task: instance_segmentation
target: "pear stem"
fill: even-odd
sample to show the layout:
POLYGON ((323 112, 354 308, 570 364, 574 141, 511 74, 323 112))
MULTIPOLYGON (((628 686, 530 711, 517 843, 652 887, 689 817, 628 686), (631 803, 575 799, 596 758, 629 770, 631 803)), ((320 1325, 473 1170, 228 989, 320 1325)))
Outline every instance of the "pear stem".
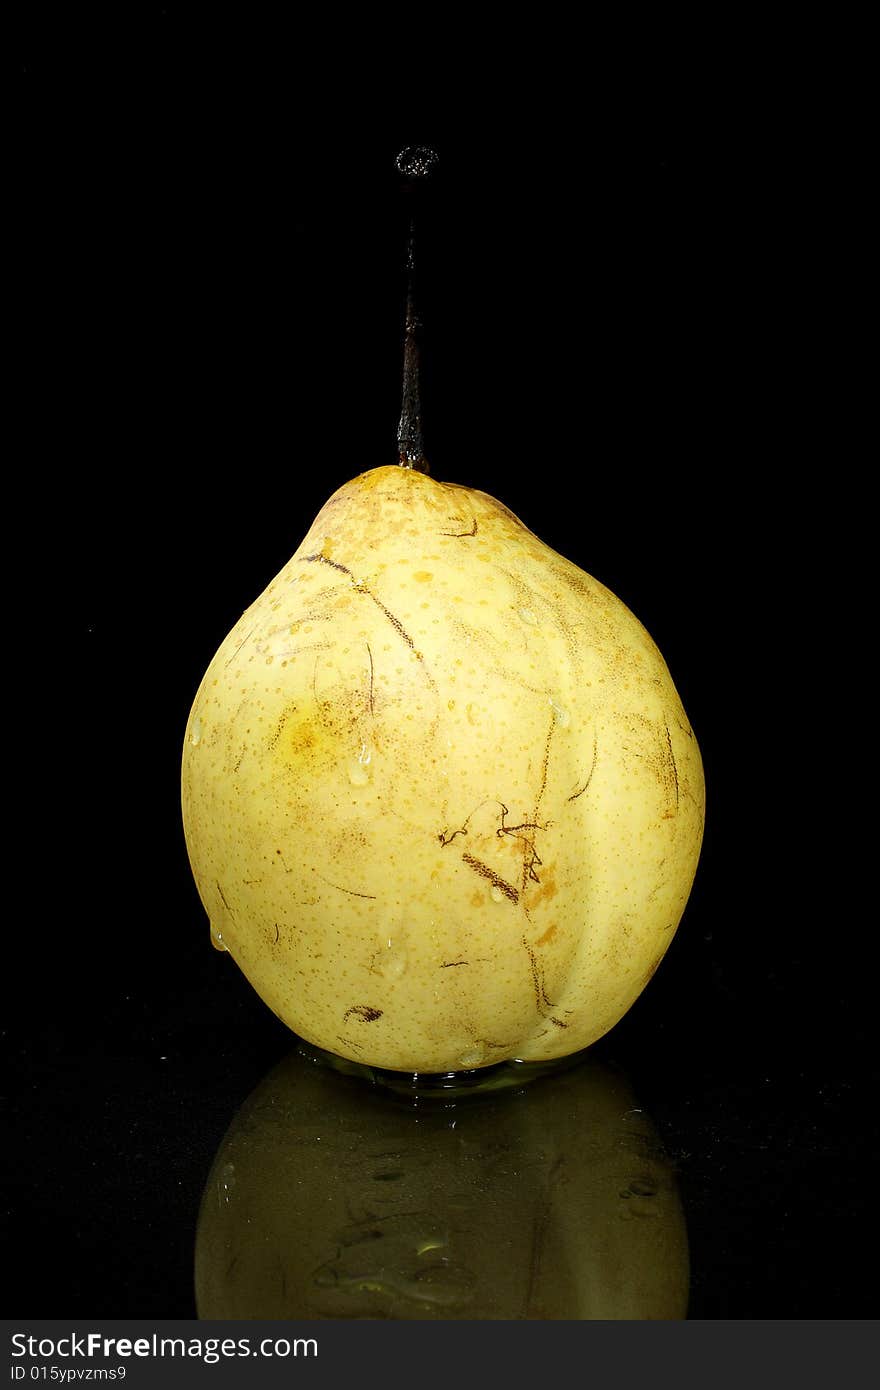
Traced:
POLYGON ((425 457, 421 423, 421 370, 419 337, 421 322, 416 305, 415 284, 414 225, 411 221, 408 249, 407 267, 408 275, 404 343, 402 406, 397 435, 398 441, 398 459, 400 466, 428 474, 430 468, 425 457))
MULTIPOLYGON (((420 344, 421 319, 418 312, 415 282, 415 242, 416 220, 414 214, 410 220, 407 259, 407 291, 404 342, 402 405, 398 429, 398 463, 403 467, 426 473, 430 472, 424 449, 421 422, 421 377, 420 344)), ((437 154, 424 146, 411 146, 401 151, 396 160, 398 170, 404 176, 406 193, 413 194, 423 185, 437 163, 437 154)))

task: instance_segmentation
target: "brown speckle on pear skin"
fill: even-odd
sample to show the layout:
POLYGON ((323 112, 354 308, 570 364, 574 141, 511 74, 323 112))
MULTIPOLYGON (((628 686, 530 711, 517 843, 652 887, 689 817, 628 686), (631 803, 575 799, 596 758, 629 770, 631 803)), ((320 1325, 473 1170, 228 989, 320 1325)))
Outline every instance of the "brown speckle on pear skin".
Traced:
POLYGON ((497 873, 484 863, 466 852, 462 854, 462 861, 488 881, 511 901, 515 903, 519 901, 519 893, 517 889, 500 877, 497 873))
MULTIPOLYGON (((473 518, 470 529, 461 531, 441 531, 439 535, 455 538, 469 538, 477 535, 478 531, 478 526, 477 519, 473 518)), ((449 518, 453 521, 458 521, 460 518, 449 518)))
POLYGON ((348 1008, 343 1016, 343 1022, 346 1022, 349 1018, 353 1016, 367 1023, 375 1021, 382 1017, 384 1011, 368 1005, 356 1005, 348 1008))

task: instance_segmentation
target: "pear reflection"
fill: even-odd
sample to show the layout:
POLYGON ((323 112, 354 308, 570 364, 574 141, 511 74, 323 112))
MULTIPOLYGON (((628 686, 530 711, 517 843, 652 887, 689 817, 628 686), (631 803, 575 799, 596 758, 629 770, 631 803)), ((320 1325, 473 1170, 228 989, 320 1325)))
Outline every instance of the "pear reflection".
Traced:
POLYGON ((376 1077, 301 1044, 256 1089, 237 1113, 217 1155, 205 1188, 198 1223, 195 1264, 197 1309, 202 1319, 368 1318, 413 1319, 679 1319, 687 1316, 688 1254, 685 1224, 670 1164, 625 1081, 617 1072, 589 1057, 551 1076, 513 1065, 498 1069, 473 1093, 445 1091, 416 1096, 401 1077, 396 1090, 376 1083, 376 1077))

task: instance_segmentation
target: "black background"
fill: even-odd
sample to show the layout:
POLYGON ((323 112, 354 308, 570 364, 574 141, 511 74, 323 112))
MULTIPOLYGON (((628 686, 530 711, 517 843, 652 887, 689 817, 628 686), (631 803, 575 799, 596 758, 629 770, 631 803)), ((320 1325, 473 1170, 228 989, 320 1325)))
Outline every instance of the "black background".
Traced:
POLYGON ((678 936, 652 985, 599 1049, 624 1067, 678 1160, 693 1262, 691 1317, 864 1317, 874 1311, 859 1249, 873 1203, 876 1068, 858 983, 871 929, 850 895, 854 868, 836 869, 836 832, 852 813, 838 782, 827 715, 840 643, 833 602, 850 562, 832 550, 834 485, 812 371, 833 295, 829 259, 838 170, 819 83, 801 91, 757 43, 730 75, 714 42, 688 49, 676 33, 630 35, 613 55, 550 26, 540 34, 411 34, 403 57, 378 35, 348 33, 348 47, 246 18, 184 20, 175 7, 137 6, 113 20, 72 9, 64 23, 32 6, 20 28, 6 276, 14 302, 11 461, 19 486, 8 520, 17 594, 6 651, 21 679, 11 750, 27 763, 10 871, 22 895, 7 924, 5 1039, 13 1099, 6 1191, 10 1312, 34 1316, 192 1316, 192 1243, 197 1202, 213 1153, 237 1105, 293 1041, 226 959, 215 954, 189 872, 179 819, 179 757, 187 711, 206 665, 233 622, 293 552, 323 501, 353 474, 396 458, 407 198, 393 164, 401 146, 427 142, 441 154, 420 227, 426 441, 433 474, 495 494, 545 540, 612 588, 644 622, 665 655, 701 744, 707 774, 707 834, 697 882, 678 936))

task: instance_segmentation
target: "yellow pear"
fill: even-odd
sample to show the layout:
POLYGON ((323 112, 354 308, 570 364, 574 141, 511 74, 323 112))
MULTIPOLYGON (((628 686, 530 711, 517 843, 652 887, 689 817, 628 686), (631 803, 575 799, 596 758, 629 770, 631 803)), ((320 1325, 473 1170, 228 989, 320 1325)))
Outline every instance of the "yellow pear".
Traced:
POLYGON ((197 692, 185 735, 182 784, 184 825, 192 869, 217 944, 228 950, 262 998, 298 1036, 341 1056, 391 1070, 436 1072, 480 1068, 513 1058, 536 1061, 568 1055, 593 1043, 622 1017, 656 970, 681 919, 695 874, 704 824, 704 781, 699 749, 666 664, 644 627, 608 589, 547 546, 492 496, 404 467, 383 465, 347 481, 326 503, 297 551, 221 644, 197 692))

